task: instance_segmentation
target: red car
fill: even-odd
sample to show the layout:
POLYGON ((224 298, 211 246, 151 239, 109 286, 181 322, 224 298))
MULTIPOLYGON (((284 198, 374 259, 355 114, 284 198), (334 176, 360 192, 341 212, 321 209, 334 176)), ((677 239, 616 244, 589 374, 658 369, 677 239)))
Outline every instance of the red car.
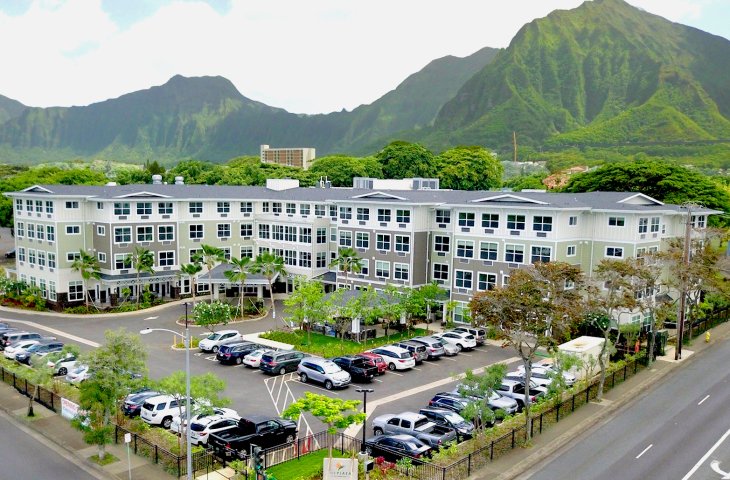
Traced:
POLYGON ((377 354, 370 352, 364 352, 356 355, 364 358, 368 360, 369 365, 377 367, 378 375, 382 375, 387 369, 387 365, 381 356, 377 354))

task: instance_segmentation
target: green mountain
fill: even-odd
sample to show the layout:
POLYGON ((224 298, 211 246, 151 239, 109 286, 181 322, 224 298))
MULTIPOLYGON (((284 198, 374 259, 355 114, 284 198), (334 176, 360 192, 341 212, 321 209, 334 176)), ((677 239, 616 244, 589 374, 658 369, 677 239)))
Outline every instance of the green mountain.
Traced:
POLYGON ((436 149, 456 144, 479 144, 497 148, 508 147, 515 131, 521 144, 543 145, 603 144, 724 139, 730 138, 730 60, 730 41, 662 18, 631 6, 621 0, 594 0, 568 11, 556 11, 523 27, 505 50, 499 53, 495 60, 471 78, 440 111, 432 130, 421 140, 436 149))
POLYGON ((16 117, 20 115, 24 109, 28 108, 21 103, 17 101, 4 96, 0 95, 0 125, 8 120, 16 117))

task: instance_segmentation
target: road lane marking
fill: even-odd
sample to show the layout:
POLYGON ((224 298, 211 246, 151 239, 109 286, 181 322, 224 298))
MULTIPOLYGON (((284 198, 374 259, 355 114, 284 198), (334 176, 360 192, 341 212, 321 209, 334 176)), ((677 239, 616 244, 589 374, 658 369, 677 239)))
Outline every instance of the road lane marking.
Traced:
POLYGON ((730 473, 724 471, 720 469, 720 462, 717 460, 713 460, 710 465, 713 471, 714 471, 722 476, 721 480, 725 480, 730 479, 730 473))
POLYGON ((143 319, 145 320, 143 321, 148 321, 155 320, 159 318, 159 316, 151 316, 143 319))
POLYGON ((651 444, 645 448, 642 452, 638 454, 635 458, 638 459, 645 453, 654 446, 651 444))
POLYGON ((383 381, 379 379, 375 379, 374 377, 373 381, 377 382, 382 383, 383 381))
POLYGON ((699 402, 698 403, 697 405, 699 406, 700 405, 707 400, 710 396, 709 394, 707 395, 699 402))
POLYGON ((100 347, 100 344, 59 330, 30 321, 14 320, 9 319, 8 321, 19 323, 34 327, 39 329, 44 330, 55 335, 70 339, 83 344, 91 346, 96 348, 100 347))
POLYGON ((730 434, 730 429, 725 432, 725 433, 706 453, 694 466, 681 480, 688 480, 700 467, 707 459, 724 441, 730 434))

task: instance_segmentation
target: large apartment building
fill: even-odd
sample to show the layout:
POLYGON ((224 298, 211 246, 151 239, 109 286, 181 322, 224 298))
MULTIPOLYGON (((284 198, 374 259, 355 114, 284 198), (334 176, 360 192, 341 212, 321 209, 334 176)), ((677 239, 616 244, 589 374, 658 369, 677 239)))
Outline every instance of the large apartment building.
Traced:
POLYGON ((307 170, 310 166, 316 155, 316 150, 310 147, 304 148, 299 147, 295 148, 272 148, 268 145, 260 145, 260 158, 262 163, 268 163, 286 166, 298 167, 307 170))
MULTIPOLYGON (((14 200, 17 278, 39 287, 48 300, 60 308, 83 302, 81 275, 70 268, 80 249, 94 253, 101 264, 101 280, 90 282, 91 296, 101 303, 114 303, 124 287, 134 288, 136 273, 124 260, 137 245, 155 253, 155 272, 143 278, 159 296, 175 298, 190 293, 190 283, 179 271, 205 243, 222 248, 228 257, 253 257, 268 249, 283 258, 289 277, 278 279, 281 290, 290 289, 292 276, 304 275, 341 288, 384 287, 389 284, 416 287, 434 281, 442 285, 456 303, 455 319, 460 321, 470 299, 477 292, 505 284, 513 270, 530 266, 534 262, 563 261, 580 266, 588 275, 601 259, 633 257, 661 249, 666 239, 683 235, 687 211, 679 206, 666 204, 639 193, 614 192, 572 193, 473 191, 440 190, 431 179, 386 180, 355 179, 356 188, 300 188, 296 179, 269 180, 266 187, 165 184, 88 186, 40 185, 5 194, 14 200), (329 267, 342 247, 353 247, 362 259, 362 271, 348 276, 329 267)), ((202 291, 231 289, 220 271, 210 283, 204 270, 197 284, 202 291)), ((693 210, 692 224, 703 229, 712 209, 693 210)), ((248 293, 262 295, 265 282, 251 275, 247 284, 248 293)))

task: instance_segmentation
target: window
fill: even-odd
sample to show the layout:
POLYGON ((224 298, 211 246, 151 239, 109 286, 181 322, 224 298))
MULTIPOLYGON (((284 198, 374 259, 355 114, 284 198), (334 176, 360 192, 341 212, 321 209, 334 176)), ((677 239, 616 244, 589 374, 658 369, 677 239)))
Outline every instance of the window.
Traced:
POLYGON ((299 227, 299 242, 302 243, 307 244, 311 244, 312 242, 312 231, 311 227, 299 227))
POLYGON ((569 226, 577 226, 578 222, 578 217, 576 216, 570 216, 569 219, 569 226))
MULTIPOLYGON (((78 225, 67 225, 66 228, 66 234, 69 235, 79 235, 80 233, 80 226, 78 225)), ((29 226, 29 233, 30 231, 30 224, 29 226)))
POLYGON ((694 228, 705 228, 705 217, 706 216, 702 215, 697 216, 693 215, 691 218, 691 227, 694 228))
POLYGON ((606 247, 606 252, 605 256, 607 257, 618 258, 623 258, 623 247, 614 247, 610 246, 612 247, 606 247))
POLYGON ((465 240, 457 240, 456 245, 456 257, 463 258, 474 258, 474 242, 465 240))
POLYGON ((43 225, 38 225, 36 226, 37 230, 37 236, 38 240, 42 240, 41 241, 45 239, 45 230, 43 225))
POLYGON ((269 239, 270 237, 270 225, 266 224, 259 224, 258 227, 258 238, 261 239, 269 239))
POLYGON ((317 252, 316 255, 316 268, 326 268, 327 266, 327 252, 317 252))
POLYGON ((285 264, 291 266, 296 266, 297 262, 297 252, 294 250, 285 250, 284 253, 283 257, 284 261, 285 264))
POLYGON ((652 217, 651 219, 651 223, 650 232, 655 233, 659 232, 660 226, 660 217, 652 217))
POLYGON ((240 258, 253 258, 253 247, 251 246, 244 246, 240 248, 240 258))
POLYGON ((481 291, 492 290, 496 287, 497 278, 496 274, 482 273, 478 273, 478 283, 477 290, 481 291))
POLYGON ((80 301, 84 299, 83 288, 83 281, 73 281, 68 283, 68 297, 69 301, 80 301))
POLYGON ((48 225, 47 227, 46 225, 46 237, 49 242, 55 242, 55 226, 48 225))
POLYGON ((131 243, 132 239, 131 235, 132 235, 131 227, 114 227, 114 243, 131 243))
POLYGON ((104 208, 104 203, 102 202, 96 202, 97 210, 103 210, 104 208))
POLYGON ((333 205, 329 205, 329 215, 333 220, 337 218, 337 206, 333 205))
POLYGON ((305 216, 311 215, 310 214, 311 209, 310 204, 300 204, 300 215, 305 216))
POLYGON ((293 226, 285 226, 285 235, 284 240, 288 242, 296 242, 297 238, 297 227, 293 226))
POLYGON ((390 250, 390 244, 391 238, 390 234, 376 234, 376 249, 379 250, 386 251, 390 250))
POLYGON ((394 263, 393 279, 400 280, 406 281, 409 280, 409 265, 401 263, 394 263))
POLYGON ((153 242, 153 226, 143 226, 141 227, 137 227, 137 242, 153 242))
POLYGON ((525 215, 507 215, 507 229, 512 230, 525 230, 525 215))
POLYGON ((158 227, 158 241, 174 241, 174 225, 162 225, 158 227))
POLYGON ((625 225, 625 218, 623 217, 618 217, 610 216, 608 219, 608 224, 609 226, 618 227, 624 227, 625 225))
POLYGON ((339 212, 339 218, 342 220, 347 220, 352 219, 352 208, 350 207, 340 207, 339 212))
POLYGON ((56 254, 54 253, 49 252, 47 256, 48 258, 48 266, 51 270, 52 269, 56 268, 57 263, 56 262, 56 254))
POLYGON ((194 263, 194 262, 198 262, 201 260, 202 256, 202 249, 192 248, 191 248, 188 253, 189 257, 189 262, 194 263))
POLYGON ((290 215, 294 215, 296 212, 296 204, 294 203, 287 203, 286 206, 286 213, 290 215))
POLYGON ((229 247, 222 247, 221 249, 223 252, 223 257, 225 261, 230 261, 231 257, 231 248, 229 247))
POLYGON ((315 204, 315 215, 319 217, 324 217, 326 213, 326 210, 325 205, 321 204, 315 204))
POLYGON ((548 263, 551 259, 551 247, 537 246, 531 246, 531 263, 535 263, 539 262, 544 263, 548 263))
POLYGON ((16 211, 18 212, 22 212, 23 208, 23 200, 21 199, 16 199, 15 203, 16 211))
POLYGON ((458 226, 463 227, 473 227, 475 224, 475 214, 472 212, 459 212, 458 226))
POLYGON ((436 223, 441 224, 449 224, 451 219, 451 210, 437 209, 436 212, 436 223))
POLYGON ((533 216, 533 231, 548 232, 552 231, 552 217, 546 216, 533 216))
POLYGON ((499 215, 497 214, 483 213, 481 216, 482 228, 488 228, 495 229, 499 227, 499 215))
MULTIPOLYGON (((27 237, 30 239, 34 239, 35 237, 35 224, 29 223, 27 226, 27 237)), ((69 233, 68 229, 67 228, 67 233, 69 233)))
POLYGON ((231 236, 231 224, 227 223, 222 223, 224 224, 217 224, 217 237, 220 238, 230 238, 231 236))
POLYGON ((389 209, 378 209, 378 221, 381 222, 390 222, 391 220, 391 210, 389 209))
POLYGON ((35 211, 38 213, 42 213, 43 211, 43 201, 41 200, 36 200, 35 203, 35 211))
POLYGON ((99 262, 102 263, 106 263, 107 259, 107 257, 106 253, 102 252, 97 252, 97 257, 99 262))
POLYGON ((356 232, 356 247, 362 249, 369 249, 369 239, 370 237, 369 233, 365 232, 356 232))
POLYGON ((253 203, 251 202, 241 202, 240 205, 240 213, 247 213, 249 214, 253 212, 253 203))
MULTIPOLYGON (((30 214, 33 210, 33 200, 26 200, 26 209, 30 214)), ((69 207, 67 206, 67 208, 71 208, 69 207)))
POLYGON ((136 211, 137 215, 151 215, 152 213, 152 206, 151 202, 138 202, 136 205, 136 211))
POLYGON ((395 235, 395 252, 401 252, 406 253, 410 252, 410 237, 408 236, 395 235))
POLYGON ((368 221, 370 217, 370 209, 368 208, 358 207, 357 210, 357 220, 362 221, 368 221))
POLYGON ((118 216, 122 216, 129 215, 130 213, 130 204, 127 202, 115 202, 114 205, 114 215, 118 216))
POLYGON ((330 241, 332 242, 336 242, 337 240, 337 228, 334 227, 330 229, 330 241))
POLYGON ((39 279, 39 285, 40 293, 42 298, 47 298, 47 284, 45 279, 39 279))
MULTIPOLYGON (((79 207, 79 202, 77 201, 66 201, 65 204, 65 208, 68 209, 78 209, 79 207)), ((28 208, 29 211, 32 211, 32 208, 28 208)), ((30 200, 31 204, 32 206, 32 202, 30 200)))
POLYGON ((471 271, 455 270, 455 287, 465 289, 472 289, 472 278, 473 274, 471 271))
POLYGON ((127 259, 127 254, 115 254, 114 257, 114 268, 119 270, 123 269, 128 268, 129 265, 127 259))
POLYGON ((572 256, 576 256, 576 246, 574 245, 568 245, 567 248, 566 255, 570 257, 572 256))
POLYGON ((436 280, 448 281, 449 277, 449 265, 445 264, 435 263, 433 269, 433 279, 436 280))
POLYGON ((98 225, 97 228, 97 235, 100 236, 105 236, 105 226, 101 225, 98 225))
POLYGON ((28 249, 28 263, 31 265, 35 265, 36 263, 36 250, 34 249, 28 249))
POLYGON ((200 224, 193 224, 189 225, 189 238, 192 239, 202 239, 204 236, 204 225, 200 224))
POLYGON ((379 278, 390 278, 390 262, 384 261, 375 261, 375 276, 379 278))
POLYGON ((284 226, 275 224, 273 225, 272 226, 272 240, 284 241, 284 226))
POLYGON ((15 234, 16 236, 21 238, 25 236, 25 226, 23 222, 16 222, 15 234))
POLYGON ((340 233, 339 242, 339 246, 342 247, 351 247, 352 245, 352 232, 348 231, 341 231, 340 233))
POLYGON ((226 201, 221 201, 217 202, 217 213, 222 214, 226 214, 230 213, 230 202, 226 201))
POLYGON ((306 252, 302 251, 300 252, 299 253, 299 267, 310 268, 311 268, 311 252, 306 252))
POLYGON ((42 251, 38 251, 37 253, 38 257, 38 265, 42 267, 46 266, 46 260, 47 256, 46 252, 42 251))
POLYGON ((23 262, 26 261, 26 249, 23 247, 18 247, 17 253, 17 257, 19 262, 23 262))
POLYGON ((245 224, 241 224, 240 227, 240 236, 243 237, 252 237, 253 235, 253 224, 249 224, 247 223, 245 224))
POLYGON ((48 295, 48 299, 52 301, 57 301, 56 285, 55 281, 49 280, 48 285, 49 291, 48 295))
POLYGON ((640 217, 639 220, 638 233, 643 234, 647 233, 648 229, 648 225, 649 219, 646 217, 640 217))
POLYGON ((409 210, 398 209, 397 211, 396 209, 396 222, 399 223, 410 223, 411 217, 411 211, 409 210))
POLYGON ((496 261, 498 253, 498 244, 491 242, 480 242, 480 260, 489 260, 496 261))
POLYGON ((263 202, 262 205, 262 212, 265 213, 269 213, 270 211, 270 202, 263 202))
POLYGON ((436 235, 438 236, 434 236, 434 249, 436 252, 447 253, 450 251, 450 237, 446 236, 440 236, 436 235))
POLYGON ((161 215, 171 215, 173 212, 173 203, 171 202, 159 202, 158 205, 158 213, 161 215))
POLYGON ((514 245, 506 244, 505 247, 505 261, 509 263, 524 263, 524 245, 514 245))
POLYGON ((282 203, 280 202, 272 202, 272 212, 275 214, 281 214, 282 212, 282 203))
POLYGON ((203 206, 202 202, 189 202, 189 213, 194 214, 199 214, 203 213, 203 206))
POLYGON ((367 259, 361 259, 360 262, 360 271, 359 273, 365 276, 369 275, 369 260, 367 259))
POLYGON ((326 227, 321 227, 316 229, 316 243, 319 244, 325 244, 327 241, 327 231, 326 227))
POLYGON ((167 266, 171 266, 175 265, 175 251, 160 251, 159 254, 159 266, 163 267, 167 266))

